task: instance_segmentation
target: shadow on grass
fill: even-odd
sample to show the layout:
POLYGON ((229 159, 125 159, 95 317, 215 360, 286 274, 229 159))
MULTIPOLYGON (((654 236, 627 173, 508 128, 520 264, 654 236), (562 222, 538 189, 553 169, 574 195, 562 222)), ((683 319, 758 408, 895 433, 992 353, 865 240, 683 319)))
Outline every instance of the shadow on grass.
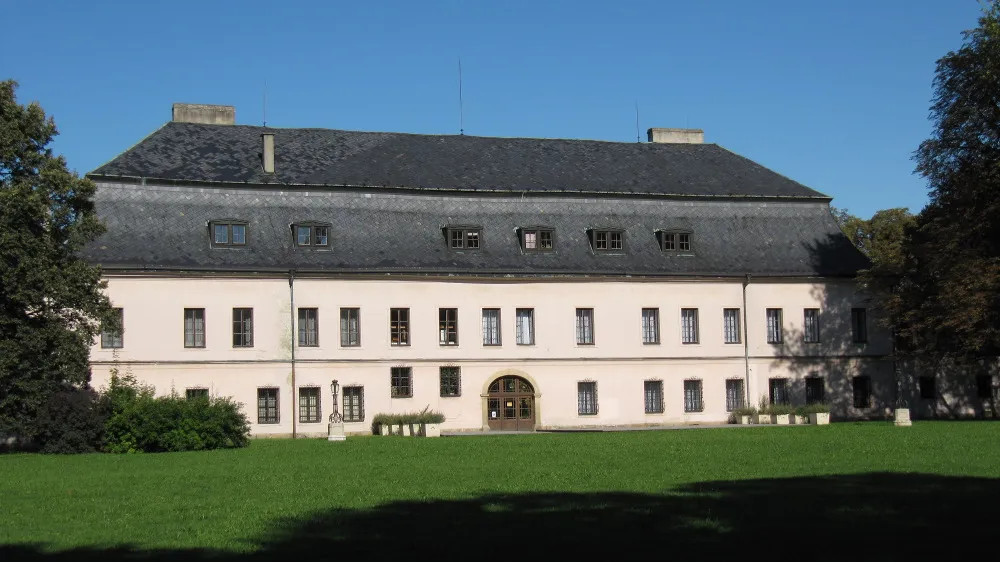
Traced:
POLYGON ((899 560, 950 559, 988 549, 1000 500, 1000 479, 964 478, 917 474, 872 473, 856 475, 700 483, 680 488, 664 495, 622 493, 489 495, 467 500, 391 503, 364 511, 328 510, 306 518, 276 521, 271 535, 258 538, 256 553, 243 555, 210 550, 77 549, 48 554, 33 546, 0 546, 0 560, 140 560, 163 561, 235 560, 396 559, 417 558, 522 560, 539 558, 648 557, 669 559, 674 557, 833 560, 899 560))

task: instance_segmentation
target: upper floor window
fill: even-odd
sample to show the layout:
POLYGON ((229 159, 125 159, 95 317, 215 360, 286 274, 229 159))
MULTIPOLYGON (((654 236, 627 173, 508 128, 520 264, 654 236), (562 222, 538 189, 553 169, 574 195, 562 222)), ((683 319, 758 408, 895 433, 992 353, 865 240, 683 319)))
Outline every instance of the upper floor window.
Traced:
POLYGON ((477 227, 448 227, 446 231, 449 249, 479 249, 481 240, 481 228, 477 227))
POLYGON ((727 344, 737 344, 741 343, 740 330, 740 309, 736 308, 724 308, 724 342, 727 344))
POLYGON ((820 341, 819 309, 812 308, 804 309, 804 325, 803 338, 805 343, 819 343, 820 341))
POLYGON ((783 343, 782 309, 778 308, 767 308, 766 313, 767 343, 778 344, 783 343))
POLYGON ((235 220, 220 220, 210 222, 212 247, 245 247, 247 244, 247 222, 235 220))
POLYGON ((253 347, 253 308, 232 308, 233 332, 233 347, 253 347))
POLYGON ((524 251, 547 251, 554 249, 554 233, 552 229, 546 228, 534 228, 528 228, 520 229, 521 246, 524 251))
POLYGON ((682 343, 687 344, 695 344, 699 343, 699 332, 698 309, 690 308, 683 308, 681 311, 681 327, 682 343))
POLYGON ((692 233, 680 231, 658 231, 661 250, 667 252, 690 252, 692 249, 692 233))
POLYGON ((295 235, 295 242, 298 247, 310 247, 325 248, 329 246, 329 237, 330 227, 328 224, 316 223, 302 223, 293 225, 293 231, 295 235))
POLYGON ((576 341, 578 345, 594 345, 594 309, 590 308, 576 308, 576 341))
POLYGON ((409 308, 390 308, 390 344, 394 346, 404 346, 409 345, 409 308))
POLYGON ((659 325, 659 308, 643 308, 641 312, 642 316, 642 342, 645 344, 656 344, 660 343, 659 325))
POLYGON ((610 229, 598 230, 590 230, 591 244, 594 251, 599 252, 619 252, 624 250, 624 231, 620 230, 608 230, 610 229))
POLYGON ((115 349, 123 347, 123 308, 112 308, 112 317, 102 326, 101 339, 101 347, 106 348, 115 349))
POLYGON ((205 308, 184 308, 184 347, 189 348, 205 348, 205 308))
POLYGON ((439 308, 439 341, 440 345, 449 345, 451 346, 458 345, 457 308, 439 308))
POLYGON ((866 343, 868 339, 867 326, 867 312, 865 308, 851 308, 852 322, 852 339, 854 343, 866 343))

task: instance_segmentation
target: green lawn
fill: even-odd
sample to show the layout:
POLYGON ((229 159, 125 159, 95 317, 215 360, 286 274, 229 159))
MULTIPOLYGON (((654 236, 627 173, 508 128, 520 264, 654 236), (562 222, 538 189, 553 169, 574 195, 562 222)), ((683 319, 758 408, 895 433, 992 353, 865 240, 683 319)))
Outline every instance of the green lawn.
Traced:
POLYGON ((975 533, 994 534, 991 520, 1000 504, 1000 422, 919 422, 907 429, 880 423, 838 424, 822 427, 780 427, 441 438, 359 437, 340 444, 317 440, 256 440, 248 449, 197 453, 62 456, 0 455, 0 559, 148 559, 163 560, 239 558, 255 551, 257 559, 313 558, 333 555, 393 559, 427 552, 441 558, 517 559, 542 554, 565 556, 615 555, 652 548, 667 554, 691 553, 710 557, 790 549, 810 560, 839 558, 841 545, 855 558, 889 560, 923 558, 944 542, 949 557, 974 544, 975 533))

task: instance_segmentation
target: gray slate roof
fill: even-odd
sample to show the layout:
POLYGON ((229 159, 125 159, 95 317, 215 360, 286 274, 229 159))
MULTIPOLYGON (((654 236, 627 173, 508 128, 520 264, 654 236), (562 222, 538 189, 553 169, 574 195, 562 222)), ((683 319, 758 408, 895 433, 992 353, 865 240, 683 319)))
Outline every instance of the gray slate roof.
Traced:
MULTIPOLYGON (((109 268, 149 269, 274 270, 341 272, 536 275, 590 274, 595 275, 740 276, 747 273, 755 275, 829 276, 852 275, 867 262, 842 234, 832 218, 826 200, 776 202, 623 197, 507 196, 473 194, 389 193, 379 190, 308 190, 150 185, 100 182, 95 203, 110 231, 85 251, 86 257, 109 268), (210 248, 208 221, 225 218, 249 220, 249 248, 240 250, 210 248), (332 223, 330 251, 299 249, 293 243, 290 224, 312 220, 332 223), (523 254, 515 230, 527 226, 554 227, 557 248, 551 253, 523 254), (586 230, 597 227, 622 228, 627 236, 623 255, 602 255, 592 252, 586 230), (442 228, 450 225, 477 225, 483 227, 482 248, 477 251, 448 250, 442 228), (654 234, 655 229, 688 229, 694 233, 694 249, 688 256, 661 253, 654 234)), ((204 177, 216 169, 193 157, 185 169, 204 166, 204 177)))
POLYGON ((130 177, 192 182, 227 182, 259 184, 358 186, 438 190, 541 192, 579 192, 589 194, 645 194, 691 196, 822 198, 830 198, 714 144, 669 144, 641 143, 362 132, 322 129, 280 129, 238 125, 212 125, 169 122, 133 147, 89 174, 92 178, 130 177), (261 133, 265 131, 275 134, 275 175, 263 174, 260 163, 261 133))

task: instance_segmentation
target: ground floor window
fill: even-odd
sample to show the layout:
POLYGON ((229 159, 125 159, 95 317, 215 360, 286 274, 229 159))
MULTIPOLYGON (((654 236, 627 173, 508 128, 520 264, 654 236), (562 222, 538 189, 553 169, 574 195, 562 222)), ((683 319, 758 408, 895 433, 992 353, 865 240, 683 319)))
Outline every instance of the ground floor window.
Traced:
POLYGON ((257 394, 258 404, 258 424, 275 424, 279 423, 279 407, 278 398, 279 392, 277 388, 258 388, 257 394))
POLYGON ((704 408, 702 392, 702 380, 684 380, 684 405, 686 413, 702 412, 704 408))
POLYGON ((988 374, 985 374, 976 376, 977 398, 989 400, 993 398, 993 376, 988 374))
POLYGON ((784 378, 773 378, 769 380, 769 390, 770 400, 772 404, 789 404, 788 387, 788 379, 784 378))
POLYGON ((855 408, 870 408, 872 404, 871 379, 869 376, 857 376, 853 378, 853 404, 855 408))
POLYGON ((343 418, 345 422, 360 422, 364 421, 364 391, 363 386, 345 386, 343 389, 343 418))
POLYGON ((822 403, 825 399, 825 385, 823 377, 814 376, 805 378, 806 388, 806 404, 822 403))
POLYGON ((730 379, 726 381, 726 411, 730 412, 736 409, 743 407, 744 403, 744 381, 740 379, 730 379))
POLYGON ((596 415, 598 412, 597 397, 597 383, 591 381, 581 382, 578 382, 578 415, 596 415))
POLYGON ((299 423, 317 423, 321 421, 320 402, 320 387, 303 387, 299 389, 299 423))
POLYGON ((446 366, 439 369, 440 385, 440 397, 457 397, 461 395, 461 371, 460 367, 450 366, 446 366))
POLYGON ((664 411, 663 388, 663 382, 660 380, 650 380, 644 382, 645 409, 645 413, 650 414, 662 414, 664 411))
POLYGON ((920 398, 923 399, 932 400, 936 398, 935 386, 935 378, 932 376, 921 376, 918 381, 919 385, 920 398))
POLYGON ((391 367, 391 397, 396 398, 407 398, 412 397, 412 367, 391 367))
POLYGON ((185 390, 185 397, 187 400, 200 399, 208 399, 209 395, 209 392, 207 388, 189 388, 185 390))

